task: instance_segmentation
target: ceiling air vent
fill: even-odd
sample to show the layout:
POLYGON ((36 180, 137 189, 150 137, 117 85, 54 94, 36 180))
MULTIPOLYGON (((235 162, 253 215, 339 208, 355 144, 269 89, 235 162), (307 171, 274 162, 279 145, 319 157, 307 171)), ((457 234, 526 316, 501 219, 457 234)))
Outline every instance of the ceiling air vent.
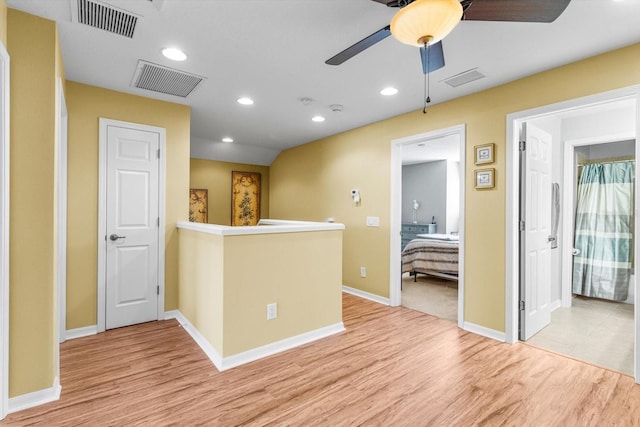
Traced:
POLYGON ((186 98, 205 78, 203 77, 162 66, 141 60, 139 60, 137 68, 133 78, 132 86, 143 89, 186 98))
POLYGON ((138 17, 121 9, 92 0, 77 0, 77 22, 130 38, 133 38, 134 33, 138 17))
POLYGON ((482 78, 487 77, 476 69, 478 68, 474 68, 463 72, 443 80, 445 83, 453 87, 457 87, 471 82, 482 78))

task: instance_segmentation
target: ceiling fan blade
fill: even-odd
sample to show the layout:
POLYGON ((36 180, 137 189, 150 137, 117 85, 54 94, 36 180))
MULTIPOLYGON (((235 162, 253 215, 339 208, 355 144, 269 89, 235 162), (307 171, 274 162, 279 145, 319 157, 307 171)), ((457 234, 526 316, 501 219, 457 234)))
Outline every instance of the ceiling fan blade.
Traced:
POLYGON ((561 15, 571 1, 569 0, 472 0, 472 3, 464 13, 464 20, 497 21, 534 22, 548 23, 552 22, 561 15))
POLYGON ((432 45, 428 46, 428 48, 421 47, 420 51, 423 74, 431 72, 443 67, 445 64, 444 60, 442 42, 440 41, 432 45))
POLYGON ((366 37, 324 62, 329 65, 339 65, 368 48, 391 35, 390 27, 389 25, 366 37))
POLYGON ((400 3, 403 3, 403 5, 406 5, 406 0, 372 0, 374 1, 385 5, 389 7, 400 7, 400 3))

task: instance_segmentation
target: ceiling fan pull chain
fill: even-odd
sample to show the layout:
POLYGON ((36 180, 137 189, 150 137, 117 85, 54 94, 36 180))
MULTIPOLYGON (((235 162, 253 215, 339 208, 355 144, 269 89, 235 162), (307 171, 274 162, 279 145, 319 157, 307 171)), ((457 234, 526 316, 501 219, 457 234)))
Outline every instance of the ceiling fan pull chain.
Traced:
POLYGON ((424 96, 425 94, 424 101, 423 114, 426 114, 427 112, 427 90, 427 76, 425 73, 424 78, 424 96))
POLYGON ((425 100, 423 110, 423 114, 427 114, 427 104, 431 103, 430 96, 430 53, 428 49, 428 44, 425 40, 424 46, 426 58, 427 67, 426 68, 426 72, 424 78, 424 84, 425 100))

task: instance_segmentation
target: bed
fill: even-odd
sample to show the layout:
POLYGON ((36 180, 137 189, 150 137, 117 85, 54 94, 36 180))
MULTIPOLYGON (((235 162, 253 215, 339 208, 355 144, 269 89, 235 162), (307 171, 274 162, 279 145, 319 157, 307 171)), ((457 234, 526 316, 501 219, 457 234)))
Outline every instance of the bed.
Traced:
POLYGON ((402 273, 408 272, 413 276, 415 281, 418 274, 423 274, 436 276, 447 279, 454 280, 458 280, 458 265, 459 243, 458 236, 441 234, 419 234, 416 239, 411 240, 406 246, 402 253, 402 273))

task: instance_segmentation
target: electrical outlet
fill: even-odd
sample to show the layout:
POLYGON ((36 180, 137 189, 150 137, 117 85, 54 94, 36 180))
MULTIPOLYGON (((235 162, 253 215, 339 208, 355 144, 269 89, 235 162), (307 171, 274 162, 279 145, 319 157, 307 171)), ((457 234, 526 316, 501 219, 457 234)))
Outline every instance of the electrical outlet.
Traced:
POLYGON ((366 225, 369 227, 379 227, 380 225, 380 221, 379 217, 371 216, 367 216, 366 219, 366 225))
POLYGON ((360 277, 366 277, 366 267, 360 267, 360 277))
POLYGON ((276 318, 277 318, 277 303, 269 303, 271 304, 267 304, 267 320, 272 320, 276 318))

